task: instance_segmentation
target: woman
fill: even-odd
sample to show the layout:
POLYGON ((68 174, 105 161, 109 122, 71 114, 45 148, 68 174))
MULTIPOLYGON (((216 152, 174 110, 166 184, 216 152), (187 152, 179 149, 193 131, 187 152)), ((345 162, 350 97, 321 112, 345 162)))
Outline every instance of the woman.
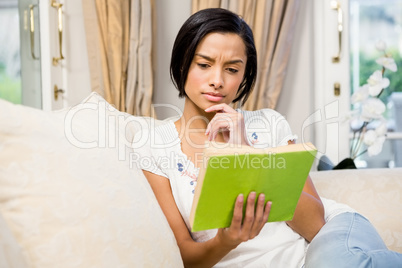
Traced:
MULTIPOLYGON (((179 96, 186 98, 182 118, 137 133, 136 141, 149 136, 145 145, 136 150, 149 162, 141 161, 142 168, 175 235, 185 266, 216 267, 303 267, 342 267, 340 257, 351 267, 358 267, 359 263, 371 262, 370 256, 364 259, 358 259, 344 255, 353 250, 335 248, 331 234, 340 235, 332 231, 332 226, 347 225, 339 233, 343 236, 352 224, 358 222, 366 237, 375 237, 377 242, 365 251, 382 249, 386 257, 388 268, 393 257, 396 264, 402 258, 398 253, 388 251, 379 237, 368 221, 346 206, 324 199, 324 205, 317 193, 310 178, 308 178, 297 206, 294 219, 288 222, 266 223, 269 216, 271 203, 264 204, 264 196, 255 192, 239 194, 235 204, 233 219, 229 228, 191 233, 189 223, 189 216, 199 167, 202 163, 202 152, 206 141, 226 142, 230 145, 244 144, 259 147, 275 146, 293 143, 295 138, 292 134, 288 124, 280 114, 268 109, 251 112, 232 109, 229 104, 238 102, 244 103, 253 88, 257 71, 256 52, 251 29, 240 17, 229 11, 222 9, 206 9, 196 13, 187 20, 179 31, 172 51, 171 70, 171 77, 179 91, 179 96), (247 203, 244 216, 242 211, 243 203, 247 203), (306 256, 307 247, 311 241, 310 249, 306 256), (260 129, 262 121, 265 128, 260 129)), ((341 238, 346 241, 345 235, 341 238)))

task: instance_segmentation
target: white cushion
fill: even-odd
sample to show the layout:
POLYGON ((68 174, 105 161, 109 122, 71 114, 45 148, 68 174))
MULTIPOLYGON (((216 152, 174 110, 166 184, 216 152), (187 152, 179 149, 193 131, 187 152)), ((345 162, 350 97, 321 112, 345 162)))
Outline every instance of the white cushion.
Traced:
POLYGON ((0 267, 9 268, 23 268, 27 267, 24 256, 23 256, 21 247, 20 246, 11 232, 7 224, 0 213, 0 267))
POLYGON ((182 267, 182 262, 175 238, 142 172, 134 165, 130 165, 131 141, 135 130, 153 120, 131 116, 117 111, 97 94, 92 94, 83 103, 69 109, 57 112, 48 112, 13 104, 0 100, 0 212, 20 246, 28 266, 35 267, 182 267))

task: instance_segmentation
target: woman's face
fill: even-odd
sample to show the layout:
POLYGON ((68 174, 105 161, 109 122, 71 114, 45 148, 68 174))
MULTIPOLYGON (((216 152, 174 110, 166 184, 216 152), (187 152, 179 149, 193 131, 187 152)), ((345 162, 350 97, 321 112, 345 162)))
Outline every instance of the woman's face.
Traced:
POLYGON ((245 45, 241 37, 236 34, 228 33, 210 33, 204 37, 198 45, 191 63, 188 74, 185 86, 185 90, 188 100, 192 101, 197 107, 203 110, 215 104, 223 103, 230 104, 235 98, 240 85, 243 79, 245 71, 247 58, 245 45))

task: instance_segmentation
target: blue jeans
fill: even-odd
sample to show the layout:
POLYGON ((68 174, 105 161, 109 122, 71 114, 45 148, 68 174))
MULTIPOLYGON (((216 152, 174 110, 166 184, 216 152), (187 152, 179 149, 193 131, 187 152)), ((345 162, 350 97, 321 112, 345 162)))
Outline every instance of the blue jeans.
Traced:
POLYGON ((312 240, 307 252, 304 268, 326 268, 335 267, 359 268, 373 267, 402 268, 402 254, 389 250, 375 229, 368 220, 359 214, 355 213, 343 213, 336 216, 331 220, 325 224, 313 240, 312 240))

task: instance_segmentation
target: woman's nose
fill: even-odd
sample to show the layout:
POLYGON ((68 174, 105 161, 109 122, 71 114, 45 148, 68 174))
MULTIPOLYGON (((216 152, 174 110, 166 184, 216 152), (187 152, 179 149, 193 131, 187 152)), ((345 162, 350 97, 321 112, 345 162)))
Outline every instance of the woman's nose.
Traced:
POLYGON ((209 86, 216 88, 214 89, 222 88, 224 85, 223 77, 222 76, 222 72, 219 70, 211 70, 210 80, 209 82, 209 86))

